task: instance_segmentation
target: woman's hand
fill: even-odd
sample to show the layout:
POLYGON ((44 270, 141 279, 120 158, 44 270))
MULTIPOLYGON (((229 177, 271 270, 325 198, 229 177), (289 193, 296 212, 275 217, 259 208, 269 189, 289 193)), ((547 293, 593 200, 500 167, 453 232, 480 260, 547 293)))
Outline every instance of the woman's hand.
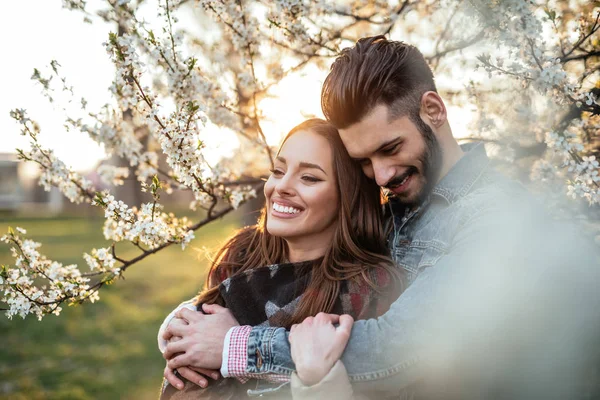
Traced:
POLYGON ((308 317, 300 324, 296 324, 292 326, 289 337, 291 348, 291 355, 296 367, 297 375, 304 384, 308 386, 314 385, 322 380, 341 356, 349 339, 354 319, 348 315, 339 315, 320 313, 313 317, 308 317), (340 325, 335 327, 336 322, 340 325))

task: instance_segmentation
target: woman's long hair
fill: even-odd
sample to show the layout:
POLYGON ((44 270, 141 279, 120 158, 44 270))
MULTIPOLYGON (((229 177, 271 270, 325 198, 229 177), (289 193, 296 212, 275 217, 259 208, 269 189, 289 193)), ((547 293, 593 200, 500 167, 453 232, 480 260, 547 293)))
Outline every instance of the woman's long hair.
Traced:
MULTIPOLYGON (((326 138, 332 148, 334 172, 339 199, 337 223, 331 244, 322 258, 313 261, 311 275, 306 292, 311 294, 302 297, 298 306, 287 325, 302 322, 307 316, 313 316, 319 312, 331 312, 339 295, 341 281, 352 280, 365 283, 377 290, 377 286, 371 277, 374 276, 372 268, 381 268, 392 278, 393 284, 399 285, 401 281, 398 270, 390 259, 382 219, 382 196, 379 186, 364 175, 360 167, 349 156, 339 136, 337 129, 326 121, 319 119, 309 119, 292 129, 285 138, 280 149, 288 138, 300 131, 309 131, 326 138)), ((243 228, 236 233, 217 253, 212 263, 204 290, 198 296, 197 303, 215 303, 223 305, 218 286, 221 281, 247 270, 268 265, 285 263, 287 259, 287 244, 283 238, 270 235, 266 228, 267 210, 266 204, 262 210, 257 225, 243 228)))

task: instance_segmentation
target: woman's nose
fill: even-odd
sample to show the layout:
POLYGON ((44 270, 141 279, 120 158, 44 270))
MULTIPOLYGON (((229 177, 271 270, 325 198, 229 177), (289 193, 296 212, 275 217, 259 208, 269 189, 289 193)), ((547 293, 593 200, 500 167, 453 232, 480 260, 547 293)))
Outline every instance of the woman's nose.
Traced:
POLYGON ((281 179, 280 179, 275 188, 275 189, 280 195, 284 195, 291 196, 295 194, 295 190, 293 186, 293 183, 290 176, 285 176, 281 179))

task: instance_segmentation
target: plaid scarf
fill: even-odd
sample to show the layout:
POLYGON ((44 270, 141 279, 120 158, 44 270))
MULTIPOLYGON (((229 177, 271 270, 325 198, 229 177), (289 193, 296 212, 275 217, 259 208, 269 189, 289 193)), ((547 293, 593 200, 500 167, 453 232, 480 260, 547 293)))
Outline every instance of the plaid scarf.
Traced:
MULTIPOLYGON (((313 262, 278 264, 247 270, 224 280, 218 288, 226 306, 241 325, 283 327, 296 310, 301 298, 305 295, 310 279, 313 262)), ((364 319, 373 318, 383 314, 399 294, 389 275, 380 268, 369 269, 371 279, 379 291, 375 290, 363 281, 348 280, 340 282, 340 292, 332 311, 336 314, 349 314, 355 319, 364 319)), ((164 388, 160 398, 173 400, 180 399, 235 399, 247 396, 245 391, 256 384, 251 381, 243 384, 233 379, 223 379, 218 382, 210 382, 208 388, 204 389, 186 380, 184 389, 180 391, 169 385, 164 388)), ((201 304, 196 307, 201 312, 201 304)))

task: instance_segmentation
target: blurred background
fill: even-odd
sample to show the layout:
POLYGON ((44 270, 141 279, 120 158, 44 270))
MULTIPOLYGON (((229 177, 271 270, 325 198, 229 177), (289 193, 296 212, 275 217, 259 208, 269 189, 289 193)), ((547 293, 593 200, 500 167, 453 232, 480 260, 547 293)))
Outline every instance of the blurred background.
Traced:
MULTIPOLYGON (((547 144, 546 134, 554 129, 575 129, 586 156, 600 156, 598 111, 593 104, 586 112, 551 100, 551 96, 502 71, 504 58, 519 57, 502 36, 512 28, 478 20, 492 2, 434 0, 310 2, 224 1, 22 0, 3 4, 0 16, 0 35, 3 39, 3 63, 0 75, 0 233, 17 226, 26 228, 31 239, 43 243, 41 253, 64 264, 83 264, 82 253, 110 245, 101 231, 105 221, 102 210, 88 204, 73 205, 56 187, 48 191, 38 184, 40 168, 18 160, 15 148, 28 148, 30 139, 19 134, 19 126, 8 116, 11 110, 24 107, 41 128, 39 142, 101 190, 109 189, 115 198, 133 206, 152 199, 140 190, 141 171, 92 133, 82 131, 79 121, 91 118, 88 110, 119 110, 114 126, 132 132, 144 151, 157 153, 158 165, 166 166, 151 125, 145 123, 109 90, 115 78, 115 66, 104 48, 110 31, 122 35, 141 26, 167 38, 173 31, 181 36, 183 56, 197 59, 198 74, 221 87, 229 115, 210 114, 200 133, 205 161, 237 172, 236 177, 256 182, 267 175, 268 156, 292 127, 312 116, 321 117, 319 89, 336 54, 362 36, 381 34, 417 45, 432 66, 440 93, 446 101, 453 134, 463 142, 484 140, 495 165, 543 196, 561 218, 579 219, 591 235, 600 239, 599 206, 581 193, 564 205, 569 178, 547 144), (129 173, 119 185, 102 179, 101 165, 129 169, 129 173), (237 36, 236 14, 240 12, 256 23, 243 26, 246 34, 237 36), (169 17, 176 25, 171 32, 164 29, 169 17), (51 60, 57 60, 60 72, 55 71, 51 60), (251 54, 243 53, 246 40, 251 54), (169 9, 175 17, 164 15, 169 9)), ((0 319, 0 399, 136 399, 157 398, 165 362, 156 347, 156 334, 161 321, 178 303, 193 296, 204 284, 208 256, 237 228, 254 222, 263 200, 259 197, 197 231, 196 236, 185 251, 174 245, 147 258, 127 271, 124 279, 102 289, 99 303, 65 307, 60 317, 0 319)), ((582 90, 593 90, 600 79, 600 45, 594 19, 600 9, 600 1, 539 1, 533 2, 536 15, 545 21, 541 34, 551 51, 574 48, 560 62, 582 90)), ((174 185, 160 199, 166 210, 194 221, 205 219, 206 209, 191 210, 192 193, 174 185)), ((148 62, 144 78, 168 111, 178 94, 166 77, 167 66, 148 62)), ((0 265, 14 264, 8 244, 0 244, 0 265)), ((138 249, 123 247, 122 257, 134 257, 138 249)), ((161 179, 173 180, 173 174, 165 173, 161 179)), ((101 122, 98 131, 108 124, 101 122)))

